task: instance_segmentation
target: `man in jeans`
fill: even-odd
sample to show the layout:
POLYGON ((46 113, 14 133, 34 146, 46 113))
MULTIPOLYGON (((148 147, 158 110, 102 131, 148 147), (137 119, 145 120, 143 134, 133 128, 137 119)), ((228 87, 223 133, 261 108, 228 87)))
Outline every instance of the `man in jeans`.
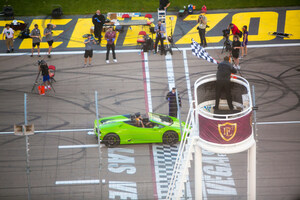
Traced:
POLYGON ((56 26, 56 25, 49 23, 48 25, 47 23, 47 28, 44 29, 44 35, 46 38, 46 40, 49 46, 48 54, 48 58, 51 58, 51 55, 50 54, 52 49, 53 39, 52 35, 52 31, 56 26))
POLYGON ((13 52, 14 50, 13 42, 14 36, 14 31, 11 27, 10 29, 10 25, 8 24, 7 23, 3 32, 3 36, 2 39, 4 39, 4 35, 6 40, 5 42, 7 47, 7 53, 13 52), (10 48, 11 46, 11 50, 10 52, 10 48))
POLYGON ((208 46, 207 45, 207 44, 205 36, 206 29, 207 23, 207 17, 205 15, 201 14, 200 14, 198 19, 199 27, 198 25, 199 34, 201 42, 200 45, 204 47, 208 46))
POLYGON ((38 28, 38 24, 35 24, 34 26, 35 28, 31 31, 30 36, 32 39, 32 52, 31 57, 33 57, 33 52, 36 45, 38 49, 38 57, 42 57, 40 55, 40 49, 41 35, 40 30, 38 28))
POLYGON ((218 70, 216 76, 217 77, 216 84, 216 102, 214 108, 214 110, 219 110, 219 102, 221 95, 222 91, 224 91, 226 95, 227 102, 230 110, 233 110, 232 98, 231 93, 231 88, 230 81, 231 73, 237 73, 237 72, 236 68, 233 67, 231 63, 229 63, 229 58, 230 57, 226 56, 224 57, 224 61, 218 64, 218 70))
POLYGON ((112 49, 113 59, 114 62, 118 62, 117 61, 115 53, 115 46, 114 42, 116 37, 116 35, 115 31, 113 31, 112 27, 109 27, 105 35, 105 39, 107 40, 107 47, 106 45, 107 49, 106 58, 106 63, 109 63, 109 57, 110 49, 112 49))
POLYGON ((84 66, 82 67, 87 67, 87 58, 89 58, 89 66, 92 66, 91 63, 93 55, 93 50, 92 45, 95 44, 96 44, 96 42, 94 38, 91 38, 93 37, 89 34, 87 39, 84 41, 85 47, 84 62, 84 66))

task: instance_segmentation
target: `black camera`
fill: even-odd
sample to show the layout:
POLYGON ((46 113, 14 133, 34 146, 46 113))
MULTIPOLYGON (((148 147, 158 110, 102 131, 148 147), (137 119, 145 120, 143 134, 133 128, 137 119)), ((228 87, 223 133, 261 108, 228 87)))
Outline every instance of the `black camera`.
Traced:
POLYGON ((224 35, 222 36, 227 38, 229 36, 230 32, 230 31, 231 30, 226 29, 222 30, 223 34, 224 35))
POLYGON ((43 60, 38 60, 38 65, 40 65, 38 66, 43 65, 47 63, 43 60))

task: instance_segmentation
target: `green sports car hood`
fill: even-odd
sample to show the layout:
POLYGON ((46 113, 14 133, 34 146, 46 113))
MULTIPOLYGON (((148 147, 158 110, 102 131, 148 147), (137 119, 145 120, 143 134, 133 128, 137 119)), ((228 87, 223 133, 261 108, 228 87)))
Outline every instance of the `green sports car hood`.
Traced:
MULTIPOLYGON (((131 120, 131 115, 129 114, 125 115, 120 115, 108 117, 102 118, 99 119, 99 125, 101 125, 117 122, 122 122, 131 120)), ((96 119, 95 122, 95 126, 97 122, 97 121, 96 119)))

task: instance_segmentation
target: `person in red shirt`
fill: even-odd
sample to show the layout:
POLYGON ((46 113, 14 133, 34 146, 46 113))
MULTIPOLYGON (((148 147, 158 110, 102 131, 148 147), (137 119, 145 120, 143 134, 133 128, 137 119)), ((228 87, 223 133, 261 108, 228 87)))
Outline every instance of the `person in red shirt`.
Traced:
POLYGON ((107 40, 107 47, 106 45, 107 49, 106 58, 106 63, 109 63, 109 55, 110 49, 112 49, 113 59, 114 62, 118 62, 117 61, 115 53, 115 46, 114 42, 116 37, 116 33, 117 32, 113 31, 112 27, 109 27, 105 35, 105 39, 107 40))
POLYGON ((236 25, 232 23, 230 23, 228 27, 228 31, 230 29, 232 33, 232 35, 238 35, 239 36, 240 35, 240 31, 236 25))

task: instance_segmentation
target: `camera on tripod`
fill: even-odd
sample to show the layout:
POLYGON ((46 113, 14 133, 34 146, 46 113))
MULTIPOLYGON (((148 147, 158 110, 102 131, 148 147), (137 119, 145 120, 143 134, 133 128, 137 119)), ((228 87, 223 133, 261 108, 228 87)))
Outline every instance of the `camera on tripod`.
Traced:
POLYGON ((223 34, 223 38, 224 37, 227 39, 228 38, 230 34, 230 30, 226 29, 224 29, 223 31, 222 29, 223 34))
POLYGON ((224 29, 223 31, 222 29, 223 35, 223 36, 225 39, 225 40, 221 54, 222 52, 223 54, 224 49, 226 52, 231 51, 231 45, 229 40, 230 30, 226 29, 224 29))
POLYGON ((41 65, 48 64, 43 60, 39 60, 37 61, 39 66, 41 65))

